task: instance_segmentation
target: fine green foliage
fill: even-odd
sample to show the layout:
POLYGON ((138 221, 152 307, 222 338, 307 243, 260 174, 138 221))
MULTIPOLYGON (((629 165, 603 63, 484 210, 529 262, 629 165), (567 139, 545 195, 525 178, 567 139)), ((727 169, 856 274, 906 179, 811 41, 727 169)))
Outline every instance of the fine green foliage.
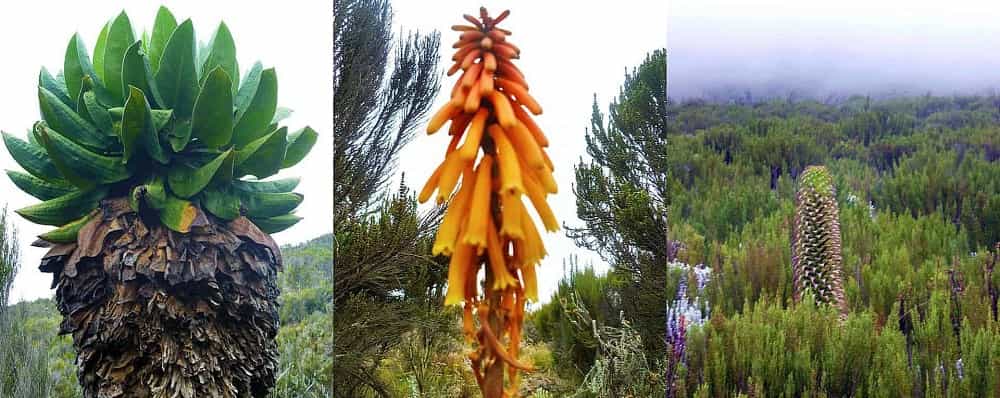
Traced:
POLYGON ((664 305, 665 265, 668 261, 665 233, 667 229, 667 210, 666 157, 667 153, 666 104, 666 50, 658 49, 648 54, 643 62, 625 75, 619 94, 608 106, 606 114, 601 111, 595 96, 590 119, 590 126, 585 135, 589 160, 578 163, 575 168, 576 213, 582 224, 566 226, 567 234, 577 246, 597 252, 610 266, 618 279, 627 281, 614 290, 620 295, 625 316, 639 333, 650 357, 659 357, 665 348, 663 342, 665 320, 664 305))
POLYGON ((999 329, 996 313, 996 242, 1000 240, 1000 113, 997 97, 935 97, 927 96, 871 101, 859 96, 832 103, 779 100, 751 103, 718 104, 696 101, 668 105, 668 189, 671 238, 683 243, 678 259, 689 264, 707 264, 713 275, 701 298, 711 309, 708 323, 687 329, 686 357, 672 385, 679 396, 994 396, 1000 394, 995 375, 1000 372, 999 329), (837 327, 841 314, 837 306, 817 305, 820 300, 809 293, 796 303, 791 235, 796 221, 796 189, 828 185, 839 215, 843 293, 849 313, 837 327), (830 178, 813 185, 806 166, 824 164, 830 178))
POLYGON ((5 206, 0 212, 0 396, 19 398, 52 397, 77 397, 81 395, 76 379, 75 356, 69 336, 56 336, 60 319, 55 311, 52 300, 44 299, 29 303, 23 302, 9 306, 9 297, 14 279, 20 267, 20 256, 17 231, 10 222, 9 214, 5 206))
POLYGON ((803 294, 812 294, 817 302, 827 303, 835 306, 843 311, 847 308, 845 303, 842 282, 842 260, 839 215, 832 178, 826 168, 821 166, 811 166, 806 168, 799 177, 799 190, 796 197, 796 211, 791 235, 793 282, 796 300, 800 300, 803 294))
POLYGON ((288 228, 300 219, 292 214, 302 197, 287 190, 264 192, 240 190, 243 183, 269 177, 299 162, 316 142, 317 132, 307 127, 292 133, 278 123, 289 111, 277 108, 277 78, 274 68, 264 69, 259 62, 240 80, 234 41, 225 23, 219 25, 206 48, 198 49, 191 19, 178 23, 168 9, 160 7, 151 34, 136 35, 124 11, 103 27, 91 59, 80 35, 73 35, 66 49, 62 73, 55 79, 43 68, 39 78, 38 99, 42 117, 24 139, 3 132, 3 140, 13 158, 27 172, 7 171, 17 187, 44 202, 16 211, 34 223, 64 227, 59 233, 42 236, 53 243, 75 241, 77 228, 64 228, 97 208, 104 198, 131 197, 135 210, 154 211, 166 228, 187 233, 201 210, 226 221, 239 217, 241 209, 265 232, 272 233, 288 228))

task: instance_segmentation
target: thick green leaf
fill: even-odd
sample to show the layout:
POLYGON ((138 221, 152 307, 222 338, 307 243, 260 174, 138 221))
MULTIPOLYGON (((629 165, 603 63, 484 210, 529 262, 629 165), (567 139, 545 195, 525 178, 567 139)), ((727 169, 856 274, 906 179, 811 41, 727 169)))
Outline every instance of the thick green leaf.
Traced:
POLYGON ((165 6, 161 6, 157 12, 148 48, 148 55, 154 74, 158 69, 163 52, 171 35, 177 27, 177 23, 174 16, 165 6))
POLYGON ((95 92, 89 91, 83 94, 82 98, 88 114, 95 125, 104 132, 104 135, 111 135, 113 125, 111 116, 105 107, 99 104, 95 92))
POLYGON ((81 93, 85 91, 82 87, 82 81, 85 76, 89 76, 93 83, 101 84, 94 70, 85 46, 79 34, 74 34, 71 39, 67 47, 64 59, 64 74, 68 93, 73 100, 78 103, 81 99, 81 93))
POLYGON ((253 100, 259 85, 263 68, 261 62, 255 62, 251 69, 242 80, 235 99, 236 111, 236 119, 240 119, 253 100))
POLYGON ((61 102, 56 96, 41 86, 38 91, 39 102, 42 115, 49 127, 61 133, 79 144, 97 152, 101 152, 108 148, 109 143, 101 132, 77 113, 70 107, 61 102))
POLYGON ((190 140, 192 132, 192 125, 190 120, 180 120, 175 123, 174 128, 169 131, 167 135, 167 138, 174 152, 180 152, 186 147, 190 140))
POLYGON ((151 116, 153 121, 153 125, 156 131, 160 131, 172 120, 173 116, 172 110, 156 109, 151 109, 151 116))
POLYGON ((303 218, 292 214, 286 214, 281 216, 266 218, 251 218, 250 220, 262 231, 269 234, 272 234, 283 231, 298 223, 303 218))
POLYGON ((77 241, 78 233, 83 227, 97 216, 100 212, 96 210, 93 210, 86 215, 76 220, 70 222, 54 230, 39 235, 39 238, 52 243, 73 243, 77 241))
MULTIPOLYGON (((167 192, 162 179, 156 178, 151 182, 143 186, 143 196, 144 202, 157 212, 160 220, 164 225, 173 230, 178 232, 185 233, 189 232, 192 225, 198 218, 199 212, 195 206, 190 202, 179 198, 167 192)), ((136 191, 133 191, 133 199, 135 201, 136 191)))
MULTIPOLYGON (((239 85, 239 70, 236 55, 236 49, 234 41, 228 28, 224 22, 221 22, 218 28, 212 37, 208 45, 208 54, 202 66, 202 71, 207 73, 213 70, 217 67, 221 67, 231 80, 230 88, 234 94, 236 89, 239 85)), ((203 76, 202 81, 208 78, 203 76)))
POLYGON ((146 95, 151 107, 162 107, 163 100, 160 96, 148 61, 141 51, 141 42, 134 42, 127 50, 124 56, 122 70, 123 92, 127 94, 128 86, 134 86, 140 89, 146 95))
POLYGON ((76 191, 63 196, 17 210, 15 212, 30 221, 37 224, 59 226, 64 225, 85 216, 97 207, 102 199, 107 196, 107 189, 103 187, 99 188, 76 191))
POLYGON ((293 112, 291 109, 284 107, 277 107, 274 115, 270 123, 271 125, 275 125, 286 119, 291 116, 293 112))
POLYGON ((71 107, 75 105, 75 103, 68 94, 64 85, 55 78, 43 67, 40 72, 39 77, 39 87, 47 90, 55 95, 59 101, 66 105, 71 107))
POLYGON ((48 128, 44 123, 37 123, 36 128, 49 155, 56 167, 67 180, 74 185, 83 188, 92 187, 96 184, 107 184, 125 180, 132 174, 124 165, 120 156, 106 156, 91 151, 75 143, 58 132, 48 128))
POLYGON ((195 41, 192 21, 188 19, 178 26, 171 35, 164 49, 156 75, 155 79, 164 103, 163 107, 173 109, 176 116, 181 119, 190 118, 198 89, 198 82, 195 64, 195 41))
POLYGON ((289 178, 268 181, 246 180, 239 180, 233 181, 233 187, 241 191, 248 192, 284 193, 293 191, 298 185, 301 180, 297 177, 289 178))
POLYGON ((291 167, 299 163, 308 153, 317 142, 318 134, 308 126, 293 133, 288 136, 288 146, 281 167, 286 168, 291 167))
POLYGON ((120 138, 123 145, 123 159, 126 163, 135 156, 136 149, 141 146, 151 158, 162 164, 166 164, 169 159, 160 141, 151 112, 150 107, 143 92, 134 86, 129 86, 129 94, 124 111, 120 138))
POLYGON ((232 149, 230 149, 200 167, 193 167, 185 165, 178 165, 171 168, 168 172, 168 181, 171 191, 176 195, 182 198, 189 198, 201 191, 208 185, 226 159, 232 154, 232 149))
POLYGON ((197 221, 200 211, 194 206, 192 202, 178 198, 168 193, 164 208, 159 211, 159 217, 161 222, 170 229, 181 233, 185 233, 189 232, 192 225, 197 221))
POLYGON ((201 203, 204 209, 217 217, 227 220, 232 220, 240 216, 240 198, 227 187, 218 187, 216 188, 208 188, 203 191, 201 203))
MULTIPOLYGON (((44 147, 41 141, 39 134, 32 128, 27 133, 27 137, 28 143, 32 146, 39 148, 44 152, 44 147)), ((40 122, 35 122, 38 123, 40 122)))
POLYGON ((235 166, 238 167, 244 163, 248 159, 267 142, 273 135, 277 133, 277 129, 265 136, 253 141, 245 146, 241 149, 237 149, 236 156, 235 166))
MULTIPOLYGON (((45 151, 41 146, 26 142, 3 131, 2 135, 5 145, 12 158, 26 171, 30 174, 43 180, 58 184, 66 184, 67 182, 45 151)), ((33 138, 33 133, 28 135, 33 138)))
POLYGON ((282 162, 285 156, 285 152, 288 145, 286 140, 287 132, 287 128, 283 127, 269 135, 268 139, 253 153, 249 155, 245 161, 238 164, 236 174, 240 176, 251 174, 261 179, 266 178, 275 174, 281 169, 282 162))
POLYGON ((90 76, 86 76, 81 79, 80 95, 76 98, 75 111, 84 119, 89 122, 93 124, 94 122, 87 109, 84 99, 83 93, 93 90, 92 80, 90 76))
POLYGON ((109 20, 102 28, 98 36, 95 46, 93 60, 93 67, 95 72, 98 76, 100 81, 104 82, 104 62, 103 64, 108 34, 111 23, 109 20))
POLYGON ((123 104, 126 93, 122 77, 124 55, 131 45, 136 42, 132 27, 127 14, 123 10, 112 22, 108 30, 103 59, 103 66, 104 72, 101 77, 115 105, 123 104))
POLYGON ((147 124, 146 101, 144 96, 139 93, 133 93, 130 89, 130 94, 126 101, 121 118, 121 127, 118 132, 119 134, 119 139, 123 146, 123 150, 122 155, 124 163, 128 163, 136 153, 136 148, 140 145, 138 140, 142 135, 147 134, 147 124))
POLYGON ((232 112, 233 104, 231 82, 230 78, 222 67, 216 67, 210 72, 201 89, 195 104, 192 120, 192 135, 200 140, 207 146, 211 148, 218 148, 228 144, 232 140, 233 124, 232 112))
POLYGON ((165 207, 167 198, 167 192, 165 184, 161 177, 154 177, 152 180, 143 186, 145 190, 144 197, 145 200, 148 205, 155 210, 159 210, 165 207))
POLYGON ((229 154, 226 158, 213 178, 212 182, 209 184, 216 186, 229 185, 234 179, 236 156, 237 155, 235 150, 231 149, 229 154))
POLYGON ((268 132, 267 128, 275 113, 277 104, 277 79, 273 67, 261 72, 259 85, 255 92, 253 99, 239 118, 234 128, 233 144, 239 148, 264 135, 268 132))
POLYGON ((240 197, 248 217, 255 218, 263 218, 274 217, 289 213, 301 204, 303 199, 303 195, 296 193, 259 193, 241 193, 240 197))
POLYGON ((8 169, 6 173, 15 185, 23 191, 34 197, 44 201, 65 195, 75 190, 73 186, 65 182, 51 182, 43 180, 30 174, 8 169))

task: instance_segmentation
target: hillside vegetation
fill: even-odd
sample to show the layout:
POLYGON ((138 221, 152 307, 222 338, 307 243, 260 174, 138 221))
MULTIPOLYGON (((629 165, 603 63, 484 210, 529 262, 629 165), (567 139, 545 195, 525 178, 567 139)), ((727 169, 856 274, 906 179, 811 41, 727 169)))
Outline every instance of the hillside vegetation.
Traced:
POLYGON ((668 329, 673 396, 947 396, 1000 396, 1000 323, 997 318, 998 276, 995 269, 1000 226, 1000 97, 955 97, 924 96, 873 101, 861 96, 834 103, 787 101, 710 103, 696 100, 668 107, 669 238, 678 245, 666 290, 672 301, 668 329), (808 165, 825 165, 834 181, 842 242, 843 287, 848 316, 840 323, 838 309, 816 304, 809 297, 794 305, 790 238, 799 175, 808 165))

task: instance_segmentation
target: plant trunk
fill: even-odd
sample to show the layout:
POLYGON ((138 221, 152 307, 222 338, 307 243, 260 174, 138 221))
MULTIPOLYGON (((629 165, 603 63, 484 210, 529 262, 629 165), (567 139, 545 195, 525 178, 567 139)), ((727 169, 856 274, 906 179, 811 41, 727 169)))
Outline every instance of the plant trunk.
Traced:
POLYGON ((104 201, 99 210, 102 214, 81 229, 76 243, 54 245, 42 259, 40 270, 53 273, 58 308, 63 317, 60 334, 72 334, 77 356, 79 380, 86 398, 145 397, 265 397, 274 384, 278 354, 275 339, 278 327, 276 275, 282 265, 279 250, 274 241, 243 216, 227 223, 200 213, 189 233, 177 233, 150 221, 129 207, 127 199, 104 201))

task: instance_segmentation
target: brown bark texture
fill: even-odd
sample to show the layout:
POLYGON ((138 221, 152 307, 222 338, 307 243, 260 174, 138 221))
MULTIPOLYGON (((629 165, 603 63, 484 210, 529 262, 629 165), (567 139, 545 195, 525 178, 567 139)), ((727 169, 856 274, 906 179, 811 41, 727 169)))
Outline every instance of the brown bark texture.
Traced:
POLYGON ((174 232, 134 211, 125 199, 105 200, 97 211, 102 213, 82 228, 76 243, 49 245, 44 242, 35 243, 51 248, 41 261, 41 271, 52 273, 58 308, 63 317, 60 334, 72 334, 77 360, 79 380, 86 398, 149 397, 264 397, 274 385, 278 354, 275 339, 278 329, 276 276, 282 265, 279 249, 273 240, 243 216, 229 222, 199 214, 189 234, 174 232))

